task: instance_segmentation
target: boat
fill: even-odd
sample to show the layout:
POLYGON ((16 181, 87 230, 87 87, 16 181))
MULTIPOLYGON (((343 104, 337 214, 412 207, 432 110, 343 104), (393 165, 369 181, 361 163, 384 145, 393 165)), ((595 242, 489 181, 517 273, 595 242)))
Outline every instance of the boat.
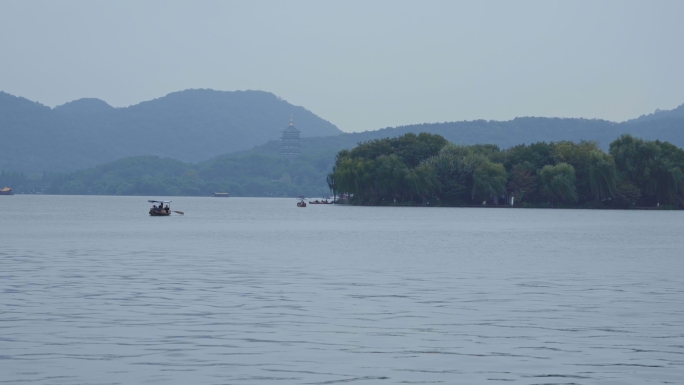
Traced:
POLYGON ((171 201, 148 200, 149 203, 153 203, 153 207, 150 208, 149 213, 150 216, 169 216, 172 211, 170 210, 169 203, 171 203, 171 201), (159 203, 159 206, 156 205, 156 203, 159 203), (162 207, 165 205, 166 203, 166 207, 162 207))
POLYGON ((311 204, 331 204, 331 202, 328 202, 327 198, 326 200, 324 200, 318 201, 320 200, 310 201, 307 203, 311 204))
POLYGON ((212 197, 229 197, 229 193, 221 192, 216 192, 212 194, 212 197))
POLYGON ((297 207, 306 207, 307 204, 306 203, 303 198, 297 203, 297 207))
POLYGON ((3 187, 5 188, 0 189, 0 195, 14 195, 14 194, 11 188, 7 187, 3 187))

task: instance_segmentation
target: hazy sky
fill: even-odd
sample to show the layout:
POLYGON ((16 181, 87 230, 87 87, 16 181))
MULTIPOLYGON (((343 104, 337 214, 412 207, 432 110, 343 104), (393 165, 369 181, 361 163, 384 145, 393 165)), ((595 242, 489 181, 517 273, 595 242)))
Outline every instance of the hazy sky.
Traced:
POLYGON ((114 106, 127 106, 187 88, 210 88, 220 90, 265 90, 310 110, 348 132, 417 123, 480 119, 508 120, 517 116, 550 116, 600 118, 621 121, 659 109, 670 109, 684 103, 684 1, 395 1, 103 1, 4 1, 0 2, 0 90, 53 106, 84 97, 99 97, 114 106))

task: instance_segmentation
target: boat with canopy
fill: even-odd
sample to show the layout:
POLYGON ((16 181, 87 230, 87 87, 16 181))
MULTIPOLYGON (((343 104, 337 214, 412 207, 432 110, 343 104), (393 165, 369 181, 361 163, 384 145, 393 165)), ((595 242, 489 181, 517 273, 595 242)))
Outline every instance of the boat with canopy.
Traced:
POLYGON ((153 200, 148 200, 149 203, 153 203, 153 206, 150 208, 149 213, 150 216, 169 216, 171 212, 183 215, 184 213, 180 211, 171 211, 169 204, 173 201, 153 200))

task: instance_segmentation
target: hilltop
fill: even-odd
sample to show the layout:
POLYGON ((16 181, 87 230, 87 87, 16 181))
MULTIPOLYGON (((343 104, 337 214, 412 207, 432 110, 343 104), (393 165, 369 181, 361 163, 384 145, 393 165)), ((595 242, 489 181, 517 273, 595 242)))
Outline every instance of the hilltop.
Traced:
POLYGON ((657 109, 654 113, 650 114, 642 115, 635 119, 627 121, 631 123, 638 122, 643 122, 663 119, 668 118, 684 118, 684 103, 676 108, 671 110, 663 110, 657 109))

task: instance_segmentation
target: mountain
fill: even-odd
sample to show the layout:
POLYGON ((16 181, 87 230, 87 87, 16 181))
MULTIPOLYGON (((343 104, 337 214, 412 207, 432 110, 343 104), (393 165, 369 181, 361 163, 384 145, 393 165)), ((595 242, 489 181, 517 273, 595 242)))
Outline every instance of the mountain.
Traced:
POLYGON ((631 123, 638 122, 643 122, 663 119, 672 118, 680 118, 684 117, 684 103, 678 107, 674 109, 670 110, 664 110, 656 109, 654 113, 646 115, 642 115, 635 119, 627 121, 631 123))
MULTIPOLYGON (((424 132, 440 135, 452 143, 469 145, 476 144, 494 144, 503 149, 520 144, 529 144, 542 141, 549 142, 567 140, 577 142, 583 140, 597 141, 602 149, 607 150, 610 143, 624 133, 645 139, 667 141, 679 147, 684 147, 684 117, 678 118, 673 117, 639 122, 629 122, 617 123, 603 120, 547 118, 537 117, 525 117, 506 121, 487 121, 483 120, 410 125, 356 133, 346 133, 335 136, 302 139, 302 152, 306 154, 318 153, 324 151, 334 155, 339 150, 353 148, 357 143, 375 139, 400 136, 410 132, 417 133, 424 132)), ((277 154, 279 150, 279 141, 272 141, 257 147, 252 151, 262 153, 277 154)))
POLYGON ((146 155, 174 158, 186 162, 199 162, 221 154, 251 149, 255 146, 279 138, 282 130, 287 127, 291 115, 303 137, 334 135, 342 133, 337 127, 302 107, 295 106, 270 93, 261 91, 241 91, 229 92, 204 89, 192 89, 169 94, 163 97, 124 108, 114 108, 102 100, 89 98, 77 100, 52 108, 0 91, 0 169, 29 172, 56 171, 72 171, 131 156, 146 155))
POLYGON ((84 98, 63 104, 54 108, 55 111, 65 114, 85 115, 105 113, 114 111, 116 109, 100 99, 92 98, 84 98))
POLYGON ((595 140, 606 151, 610 142, 624 133, 650 140, 660 139, 684 148, 684 105, 669 111, 661 111, 622 123, 595 119, 522 117, 507 121, 491 121, 481 120, 410 125, 356 133, 343 133, 333 125, 302 107, 294 106, 270 93, 258 91, 225 92, 201 89, 176 92, 157 99, 124 108, 115 108, 98 99, 80 99, 51 109, 41 104, 0 92, 0 169, 29 172, 78 170, 130 156, 151 155, 176 159, 184 162, 198 163, 224 154, 252 150, 257 153, 279 154, 279 132, 287 126, 291 114, 294 118, 296 127, 302 132, 302 145, 304 154, 329 154, 331 161, 337 151, 354 147, 358 142, 387 137, 396 137, 409 132, 417 133, 424 132, 441 135, 451 142, 463 144, 495 144, 502 148, 537 142, 595 140))

